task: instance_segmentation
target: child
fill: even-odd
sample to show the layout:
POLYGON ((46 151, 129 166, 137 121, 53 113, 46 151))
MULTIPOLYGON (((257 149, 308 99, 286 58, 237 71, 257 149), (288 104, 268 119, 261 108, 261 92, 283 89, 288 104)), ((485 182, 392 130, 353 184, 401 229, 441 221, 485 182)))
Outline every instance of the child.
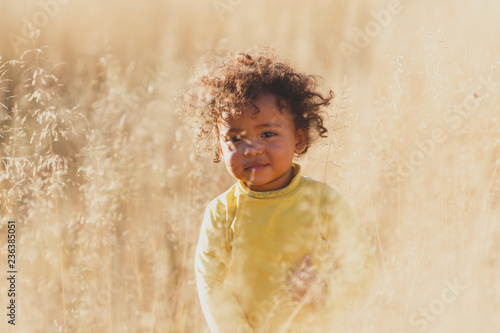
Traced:
POLYGON ((261 47, 253 52, 230 55, 224 62, 198 71, 198 76, 184 100, 191 123, 198 127, 197 147, 214 154, 216 162, 223 161, 228 171, 238 182, 207 205, 196 252, 195 267, 197 285, 202 309, 211 331, 215 333, 264 332, 329 332, 328 318, 354 296, 366 292, 373 279, 377 263, 352 211, 346 201, 336 190, 325 184, 302 175, 301 166, 292 162, 294 157, 305 154, 314 135, 327 136, 319 108, 328 105, 333 96, 332 92, 325 96, 315 90, 315 77, 295 72, 288 64, 278 61, 273 51, 261 47))

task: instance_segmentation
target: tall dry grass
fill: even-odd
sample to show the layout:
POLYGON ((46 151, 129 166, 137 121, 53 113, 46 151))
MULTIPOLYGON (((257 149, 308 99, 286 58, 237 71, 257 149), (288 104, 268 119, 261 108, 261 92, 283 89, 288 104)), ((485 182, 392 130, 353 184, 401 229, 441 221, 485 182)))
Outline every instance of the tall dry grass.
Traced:
MULTIPOLYGON (((231 9, 219 17, 212 2, 178 1, 69 1, 51 9, 44 26, 27 36, 24 23, 42 15, 40 1, 6 2, 0 2, 0 155, 1 274, 5 277, 7 258, 7 219, 17 220, 17 324, 13 328, 2 314, 1 332, 208 332, 197 299, 192 267, 193 253, 205 204, 233 183, 222 166, 194 157, 189 134, 174 115, 174 96, 186 86, 193 68, 206 56, 220 53, 225 48, 245 49, 259 42, 274 46, 302 70, 321 75, 338 96, 328 115, 330 135, 300 160, 306 174, 334 185, 346 196, 359 217, 382 267, 371 295, 345 312, 337 332, 496 332, 500 326, 500 273, 499 250, 500 232, 500 129, 499 112, 500 50, 497 41, 499 3, 492 1, 401 1, 402 10, 362 48, 348 60, 338 48, 343 41, 352 43, 357 28, 364 29, 373 19, 371 12, 388 8, 385 0, 339 2, 315 1, 234 1, 231 9), (22 37, 16 48, 11 44, 12 34, 22 37), (485 81, 495 82, 485 88, 475 89, 485 81)), ((0 303, 4 310, 8 301, 6 278, 0 278, 0 303)))

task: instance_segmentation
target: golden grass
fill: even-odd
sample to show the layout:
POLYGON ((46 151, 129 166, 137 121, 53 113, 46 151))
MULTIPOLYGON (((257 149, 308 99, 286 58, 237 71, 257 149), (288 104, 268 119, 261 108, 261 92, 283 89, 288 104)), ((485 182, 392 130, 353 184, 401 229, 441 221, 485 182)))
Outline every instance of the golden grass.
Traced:
POLYGON ((500 326, 500 247, 500 127, 499 114, 500 48, 497 41, 499 3, 492 1, 401 1, 402 10, 348 61, 338 46, 344 41, 352 44, 355 28, 363 29, 374 20, 371 12, 387 9, 387 1, 233 1, 234 7, 220 18, 211 1, 66 1, 51 9, 36 41, 23 35, 25 20, 42 19, 43 9, 38 1, 0 2, 0 131, 1 264, 0 303, 4 310, 8 303, 6 274, 7 252, 7 220, 16 219, 18 272, 17 325, 13 328, 2 314, 1 332, 208 332, 198 303, 193 274, 193 254, 205 204, 233 183, 222 166, 194 157, 189 134, 174 115, 174 96, 187 85, 191 72, 204 56, 216 54, 225 48, 245 49, 259 42, 272 45, 304 71, 319 74, 336 93, 335 105, 329 112, 330 138, 320 142, 301 160, 306 174, 334 185, 348 198, 368 235, 382 268, 372 292, 365 300, 347 310, 336 332, 495 332, 500 326), (15 33, 21 40, 15 49, 9 40, 15 33), (486 88, 475 89, 486 81, 498 82, 486 88))

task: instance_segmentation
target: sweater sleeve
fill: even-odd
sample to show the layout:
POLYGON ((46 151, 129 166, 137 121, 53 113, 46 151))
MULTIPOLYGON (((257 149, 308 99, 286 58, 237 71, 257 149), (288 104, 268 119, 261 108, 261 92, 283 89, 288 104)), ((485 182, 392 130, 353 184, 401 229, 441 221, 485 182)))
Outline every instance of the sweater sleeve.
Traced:
POLYGON ((229 264, 231 256, 230 249, 230 237, 227 232, 228 230, 225 214, 218 214, 215 205, 212 204, 207 207, 202 225, 195 256, 195 270, 198 292, 201 305, 205 318, 212 333, 241 333, 254 332, 248 323, 247 319, 236 298, 228 286, 228 280, 230 272, 229 268, 229 264))
POLYGON ((318 271, 325 281, 328 287, 328 297, 323 310, 327 311, 342 308, 358 297, 366 294, 371 286, 378 268, 377 261, 354 213, 344 198, 334 190, 324 205, 321 205, 324 210, 317 227, 318 239, 314 255, 318 271))

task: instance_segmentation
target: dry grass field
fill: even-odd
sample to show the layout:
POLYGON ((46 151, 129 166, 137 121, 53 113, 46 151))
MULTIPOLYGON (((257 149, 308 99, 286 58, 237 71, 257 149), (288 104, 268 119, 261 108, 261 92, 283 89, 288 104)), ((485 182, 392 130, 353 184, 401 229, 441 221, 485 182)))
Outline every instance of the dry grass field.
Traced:
POLYGON ((307 175, 334 185, 348 199, 359 218, 382 268, 370 295, 345 311, 334 332, 394 333, 431 332, 447 333, 498 332, 500 325, 500 46, 498 42, 500 2, 491 0, 354 0, 350 1, 178 0, 85 0, 0 1, 0 309, 0 332, 209 332, 198 301, 193 269, 193 256, 205 205, 234 182, 221 164, 195 156, 190 133, 175 114, 175 97, 185 89, 196 66, 205 58, 223 54, 228 49, 244 50, 259 43, 272 46, 302 71, 322 76, 325 87, 333 89, 337 96, 328 112, 329 138, 321 140, 299 161, 307 175), (16 271, 15 326, 9 323, 8 220, 15 220, 16 271))

